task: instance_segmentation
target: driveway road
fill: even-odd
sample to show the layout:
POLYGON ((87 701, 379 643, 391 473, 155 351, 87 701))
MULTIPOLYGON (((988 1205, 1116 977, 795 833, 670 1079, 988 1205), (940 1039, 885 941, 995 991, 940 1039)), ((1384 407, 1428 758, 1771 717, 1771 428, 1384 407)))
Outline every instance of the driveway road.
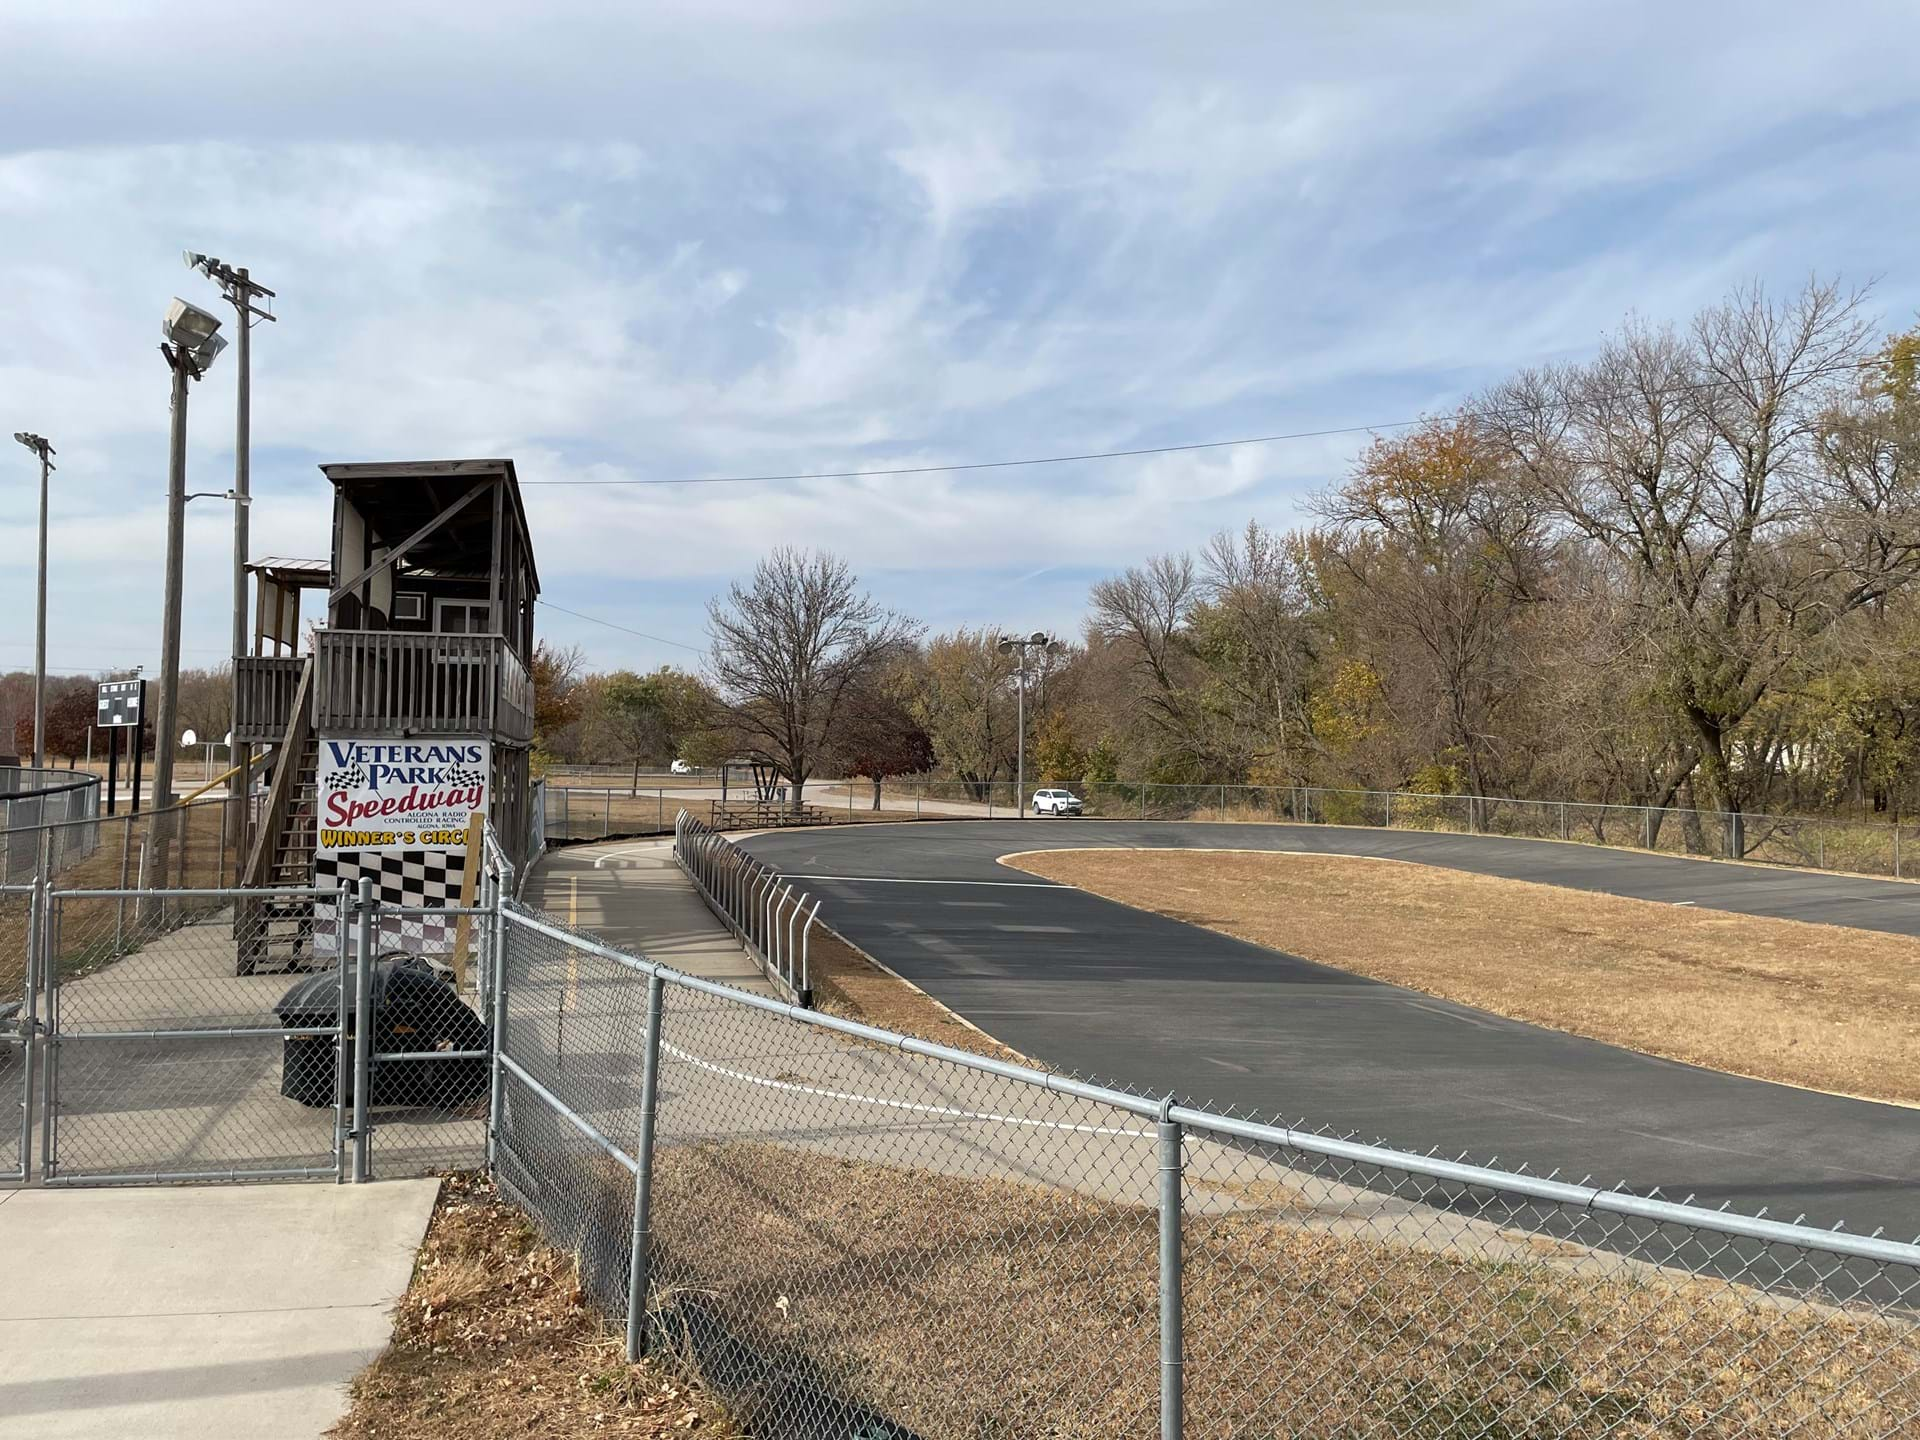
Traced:
POLYGON ((1057 1068, 1385 1140, 1390 1145, 1545 1171, 1737 1209, 1913 1239, 1920 1228, 1920 1110, 1832 1096, 1712 1072, 1529 1025, 1326 967, 1030 877, 996 862, 1021 849, 1092 847, 1264 849, 1391 858, 1658 901, 1920 935, 1920 885, 1695 861, 1551 842, 1348 828, 1178 823, 1001 821, 798 831, 753 836, 747 847, 824 898, 823 918, 890 967, 1007 1044, 1057 1068))

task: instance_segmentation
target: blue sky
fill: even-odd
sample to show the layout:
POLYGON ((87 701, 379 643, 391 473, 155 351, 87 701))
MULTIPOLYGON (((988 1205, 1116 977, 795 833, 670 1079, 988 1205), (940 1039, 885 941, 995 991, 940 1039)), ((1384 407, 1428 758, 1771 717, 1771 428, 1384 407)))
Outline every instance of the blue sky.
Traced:
MULTIPOLYGON (((245 263, 283 298, 255 341, 255 554, 322 554, 328 510, 318 462, 511 454, 527 482, 880 468, 1119 448, 1393 421, 1452 406, 1517 365, 1581 356, 1628 312, 1677 320, 1749 278, 1789 288, 1814 272, 1870 282, 1889 329, 1912 324, 1920 302, 1913 236, 1920 227, 1920 12, 1909 3, 1307 6, 799 3, 249 5, 0 1, 0 433, 36 429, 57 445, 50 664, 71 670, 153 663, 158 653, 167 376, 155 344, 170 295, 215 307, 213 286, 181 266, 183 247, 245 263)), ((527 506, 548 599, 699 648, 705 600, 776 542, 827 547, 847 557, 879 596, 932 624, 1076 628, 1092 579, 1253 517, 1287 527, 1365 441, 1353 435, 1182 456, 922 477, 703 487, 527 485, 527 506)), ((11 446, 0 470, 0 670, 31 663, 32 458, 11 446)), ((186 663, 217 662, 228 630, 228 509, 190 506, 186 663)), ((191 488, 231 482, 231 365, 199 386, 191 410, 191 488)), ((541 631, 607 666, 694 662, 694 654, 545 611, 541 631)))

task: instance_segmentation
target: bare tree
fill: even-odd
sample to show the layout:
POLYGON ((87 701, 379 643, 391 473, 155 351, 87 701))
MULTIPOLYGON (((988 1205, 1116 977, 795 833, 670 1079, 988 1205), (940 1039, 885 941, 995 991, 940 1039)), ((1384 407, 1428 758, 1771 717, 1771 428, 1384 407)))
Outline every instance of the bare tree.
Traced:
POLYGON ((736 730, 749 743, 764 751, 789 784, 794 808, 801 806, 804 786, 833 739, 851 689, 919 633, 917 624, 884 608, 863 593, 846 563, 832 555, 780 548, 759 563, 750 582, 733 584, 725 598, 709 605, 711 677, 736 730))
POLYGON ((1240 532, 1217 533, 1201 553, 1203 602, 1189 612, 1196 652, 1207 664, 1214 680, 1209 707, 1216 714, 1225 748, 1250 769, 1257 765, 1263 777, 1297 783, 1306 780, 1306 750, 1311 728, 1308 716, 1309 679, 1317 648, 1308 589, 1302 567, 1300 537, 1279 534, 1252 520, 1240 532))
POLYGON ((1201 671, 1188 622, 1205 595, 1192 556, 1182 553, 1153 556, 1144 566, 1130 567, 1120 575, 1096 583, 1091 592, 1093 634, 1118 645, 1128 657, 1136 678, 1134 706, 1158 738, 1156 766, 1162 773, 1184 777, 1217 771, 1218 767, 1199 694, 1201 671))
POLYGON ((1747 809, 1751 769, 1736 763, 1736 732, 1834 622, 1909 585, 1920 575, 1920 526, 1915 525, 1914 476, 1889 449, 1835 422, 1873 347, 1860 293, 1816 281, 1784 303, 1751 286, 1697 317, 1687 334, 1632 323, 1589 365, 1526 372, 1488 397, 1486 432, 1530 483, 1565 532, 1603 550, 1634 617, 1632 635, 1656 663, 1667 701, 1692 734, 1707 785, 1725 809, 1747 809))

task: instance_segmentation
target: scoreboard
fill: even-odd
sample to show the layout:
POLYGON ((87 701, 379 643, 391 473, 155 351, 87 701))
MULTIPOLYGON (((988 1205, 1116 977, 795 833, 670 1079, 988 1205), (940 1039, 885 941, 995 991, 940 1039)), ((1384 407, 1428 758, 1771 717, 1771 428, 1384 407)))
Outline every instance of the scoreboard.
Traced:
POLYGON ((102 728, 137 728, 142 722, 146 682, 143 678, 98 683, 96 725, 102 728))

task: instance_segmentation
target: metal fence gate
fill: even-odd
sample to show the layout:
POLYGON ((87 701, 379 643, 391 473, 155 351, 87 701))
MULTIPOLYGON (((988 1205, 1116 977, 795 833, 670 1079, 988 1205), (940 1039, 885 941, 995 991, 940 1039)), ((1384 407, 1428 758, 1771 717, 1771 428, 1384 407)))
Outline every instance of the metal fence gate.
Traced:
POLYGON ((41 1089, 42 1175, 49 1184, 338 1177, 342 1150, 346 949, 323 922, 337 896, 308 889, 255 890, 201 889, 160 891, 70 890, 48 894, 41 952, 45 1038, 41 1089), (332 981, 325 1010, 300 1012, 287 1004, 303 975, 332 981))
POLYGON ((487 1151, 489 1080, 492 1060, 491 967, 496 915, 489 907, 413 907, 381 902, 366 881, 354 905, 351 944, 356 989, 363 994, 378 989, 380 998, 369 1007, 378 1022, 366 1032, 364 1047, 358 1023, 352 1024, 346 1103, 352 1107, 346 1133, 354 1148, 346 1164, 351 1178, 366 1179, 428 1173, 483 1164, 487 1151), (443 962, 436 973, 394 962, 425 955, 443 962), (365 968, 356 963, 362 953, 370 958, 365 968))
POLYGON ((37 889, 34 885, 0 884, 0 1032, 5 1035, 0 1047, 0 1129, 0 1181, 24 1181, 30 1164, 33 1111, 31 1095, 34 1076, 36 999, 35 994, 38 920, 37 889))
POLYGON ((0 1091, 19 1107, 0 1128, 0 1181, 23 1182, 34 1169, 49 1184, 85 1185, 233 1180, 350 1179, 426 1173, 481 1164, 486 1154, 492 957, 496 950, 498 877, 489 873, 482 906, 447 909, 384 904, 366 881, 359 892, 306 889, 50 890, 0 885, 0 1091))

